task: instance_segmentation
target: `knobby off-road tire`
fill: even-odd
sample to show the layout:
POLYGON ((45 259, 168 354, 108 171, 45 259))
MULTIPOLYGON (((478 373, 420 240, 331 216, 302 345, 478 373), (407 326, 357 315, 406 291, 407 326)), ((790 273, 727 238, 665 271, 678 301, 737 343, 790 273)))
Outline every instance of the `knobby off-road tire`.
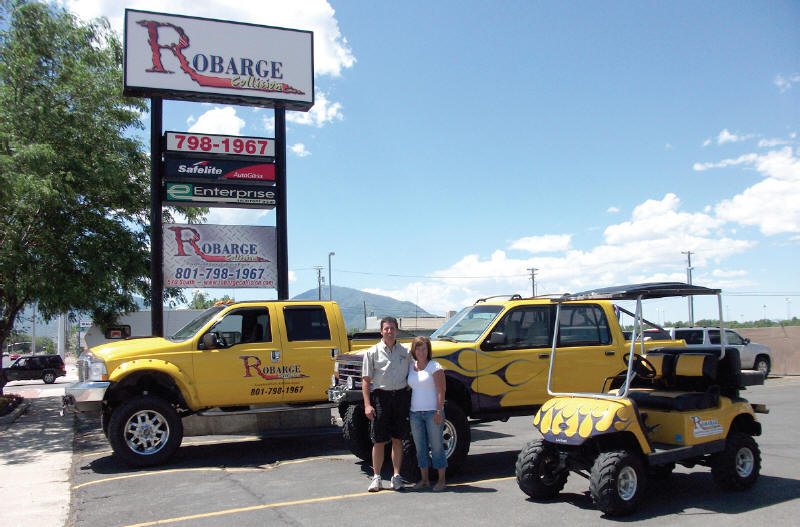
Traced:
POLYGON ((568 471, 555 472, 559 464, 559 455, 557 450, 553 445, 546 443, 542 440, 535 440, 528 443, 518 456, 516 463, 516 479, 521 490, 530 497, 536 500, 549 500, 555 498, 565 486, 568 476, 568 471))
POLYGON ((745 433, 737 432, 731 432, 727 439, 725 449, 721 452, 713 455, 711 459, 711 469, 714 480, 720 487, 726 490, 740 491, 752 487, 759 475, 761 459, 759 447, 754 439, 745 433))
POLYGON ((48 371, 43 374, 42 379, 46 384, 53 384, 56 380, 56 376, 53 372, 49 371, 48 371))
POLYGON ((183 435, 182 421, 173 407, 162 398, 151 395, 141 395, 128 401, 113 410, 108 427, 108 438, 115 455, 128 465, 138 467, 152 466, 164 463, 180 445, 183 435))
POLYGON ((590 494, 595 504, 601 511, 610 516, 620 516, 632 513, 637 507, 646 486, 646 478, 641 458, 637 453, 624 450, 600 453, 593 464, 590 481, 590 494))
MULTIPOLYGON (((451 476, 457 474, 463 465, 468 454, 471 440, 471 433, 466 415, 458 404, 448 400, 445 404, 444 412, 445 416, 443 435, 444 447, 447 458, 446 476, 451 476)), ((407 473, 413 479, 419 477, 417 453, 411 436, 408 441, 404 441, 403 474, 405 478, 407 473)))
POLYGON ((343 423, 342 433, 346 444, 353 455, 364 461, 371 463, 372 442, 370 435, 370 424, 364 412, 364 406, 360 404, 350 404, 342 417, 343 423))

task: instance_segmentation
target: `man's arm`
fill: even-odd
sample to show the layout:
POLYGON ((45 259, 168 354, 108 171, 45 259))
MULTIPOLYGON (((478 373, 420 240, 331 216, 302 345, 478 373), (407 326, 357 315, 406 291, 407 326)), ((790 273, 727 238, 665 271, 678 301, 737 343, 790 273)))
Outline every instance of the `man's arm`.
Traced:
POLYGON ((373 371, 370 352, 371 352, 372 347, 365 352, 362 364, 362 398, 363 396, 365 415, 370 421, 374 419, 375 415, 375 411, 371 403, 371 399, 370 395, 371 389, 373 371))

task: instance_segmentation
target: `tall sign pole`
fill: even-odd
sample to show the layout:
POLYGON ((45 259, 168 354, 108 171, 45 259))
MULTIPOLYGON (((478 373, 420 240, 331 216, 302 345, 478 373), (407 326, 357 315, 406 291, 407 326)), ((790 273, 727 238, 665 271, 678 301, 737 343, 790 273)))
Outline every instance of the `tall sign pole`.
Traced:
POLYGON ((277 294, 278 300, 289 300, 288 260, 287 209, 286 164, 286 131, 285 108, 279 105, 275 107, 275 138, 276 146, 275 159, 276 185, 281 190, 278 195, 278 204, 276 208, 276 233, 277 255, 277 294))
POLYGON ((163 241, 161 191, 162 125, 163 103, 161 97, 151 97, 151 127, 150 131, 151 163, 151 335, 160 337, 164 337, 163 320, 163 241))

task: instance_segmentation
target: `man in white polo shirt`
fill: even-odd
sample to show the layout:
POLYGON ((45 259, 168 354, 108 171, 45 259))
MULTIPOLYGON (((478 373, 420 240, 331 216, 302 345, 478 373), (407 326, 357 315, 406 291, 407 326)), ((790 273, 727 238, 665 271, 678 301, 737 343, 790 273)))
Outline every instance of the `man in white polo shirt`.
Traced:
POLYGON ((380 321, 381 340, 365 352, 362 367, 362 392, 366 416, 370 421, 370 433, 373 444, 372 453, 372 463, 374 475, 368 490, 373 493, 381 489, 381 470, 384 460, 385 445, 391 439, 392 445, 391 456, 393 468, 391 483, 393 490, 399 490, 404 486, 400 474, 403 452, 402 441, 408 437, 410 428, 409 421, 410 397, 411 393, 407 384, 407 380, 410 358, 408 349, 396 341, 398 326, 397 320, 393 317, 385 317, 380 321))

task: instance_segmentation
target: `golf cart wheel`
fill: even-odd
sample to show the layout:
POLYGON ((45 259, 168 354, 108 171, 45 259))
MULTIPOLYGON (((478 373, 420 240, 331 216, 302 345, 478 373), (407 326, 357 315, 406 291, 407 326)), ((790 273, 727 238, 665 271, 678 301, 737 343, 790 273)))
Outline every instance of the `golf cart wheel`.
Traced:
POLYGON ((559 453, 554 446, 541 440, 536 440, 528 443, 518 456, 516 463, 516 479, 521 490, 530 497, 536 500, 547 500, 555 498, 566 484, 568 473, 566 469, 559 470, 559 453))
POLYGON ((737 432, 731 432, 727 439, 725 449, 712 457, 711 462, 712 475, 716 483, 723 489, 736 491, 750 488, 758 478, 761 460, 759 447, 754 439, 745 433, 737 432))
POLYGON ((768 357, 762 355, 757 357, 754 365, 754 369, 763 373, 764 375, 764 379, 766 380, 769 374, 771 369, 771 365, 769 357, 768 357))
POLYGON ((629 514, 635 511, 646 486, 646 478, 641 458, 637 453, 625 450, 600 453, 593 464, 590 481, 590 494, 595 504, 601 511, 610 516, 620 516, 629 514))
POLYGON ((183 429, 181 420, 173 406, 163 399, 152 395, 142 395, 131 399, 112 411, 108 429, 108 438, 115 455, 129 466, 142 467, 163 464, 179 447, 183 436, 183 429))

